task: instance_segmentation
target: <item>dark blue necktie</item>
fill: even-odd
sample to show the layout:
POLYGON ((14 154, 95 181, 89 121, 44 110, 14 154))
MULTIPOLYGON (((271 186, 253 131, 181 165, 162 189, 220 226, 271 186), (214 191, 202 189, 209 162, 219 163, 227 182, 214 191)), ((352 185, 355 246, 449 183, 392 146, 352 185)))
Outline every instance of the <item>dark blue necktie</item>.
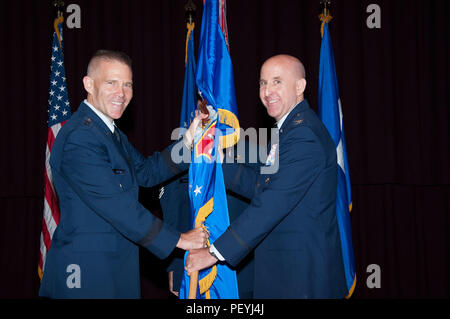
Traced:
POLYGON ((121 145, 121 138, 119 133, 118 130, 117 126, 114 125, 114 132, 113 134, 119 144, 121 145))

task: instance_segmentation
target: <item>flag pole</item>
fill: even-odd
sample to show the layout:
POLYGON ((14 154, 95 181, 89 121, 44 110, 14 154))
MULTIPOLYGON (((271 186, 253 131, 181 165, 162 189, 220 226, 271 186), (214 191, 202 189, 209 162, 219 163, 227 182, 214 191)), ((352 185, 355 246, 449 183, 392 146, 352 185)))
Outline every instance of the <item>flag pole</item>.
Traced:
MULTIPOLYGON (((188 299, 196 299, 197 295, 198 279, 199 275, 199 271, 191 272, 189 284, 190 282, 189 288, 188 299)), ((207 109, 207 102, 204 98, 199 105, 200 106, 198 106, 201 112, 209 115, 209 111, 207 109)), ((203 225, 203 220, 198 218, 197 218, 194 226, 195 228, 202 227, 203 225)), ((203 121, 202 125, 205 125, 205 120, 207 123, 208 119, 208 118, 204 120, 203 121)), ((209 243, 208 241, 208 245, 209 247, 209 243)))
POLYGON ((64 21, 63 12, 63 8, 65 4, 63 0, 54 0, 52 3, 56 10, 56 17, 54 21, 54 29, 57 34, 57 35, 59 42, 60 47, 62 47, 61 42, 61 36, 59 33, 58 24, 63 22, 64 21))
MULTIPOLYGON (((184 61, 187 61, 187 45, 189 37, 189 32, 192 32, 193 30, 194 19, 195 15, 196 7, 192 0, 188 0, 185 6, 187 27, 188 28, 188 33, 186 39, 186 60, 184 61)), ((190 274, 188 299, 196 299, 197 295, 198 279, 199 273, 200 272, 196 271, 190 274)), ((198 225, 198 220, 194 226, 196 228, 201 226, 201 222, 200 220, 200 225, 198 225)))
POLYGON ((59 18, 63 15, 63 11, 62 10, 64 6, 65 5, 63 0, 54 0, 52 3, 53 7, 55 7, 56 11, 56 17, 59 18))
POLYGON ((196 6, 193 2, 192 0, 188 0, 185 6, 186 16, 187 23, 192 24, 194 21, 195 14, 196 10, 196 6))
MULTIPOLYGON (((199 271, 195 271, 191 273, 189 283, 189 288, 188 299, 196 299, 197 297, 198 280, 199 276, 199 271)), ((195 224, 195 228, 202 226, 202 222, 201 220, 197 220, 195 224)))
POLYGON ((320 4, 322 9, 322 13, 319 16, 320 21, 322 21, 321 30, 321 35, 323 38, 323 30, 325 23, 326 23, 330 22, 333 17, 330 14, 330 12, 331 0, 320 0, 320 4))
POLYGON ((320 3, 322 10, 323 15, 326 16, 329 14, 329 9, 331 5, 331 0, 320 0, 320 3))
POLYGON ((193 0, 189 0, 185 6, 184 8, 185 8, 186 13, 185 13, 187 28, 186 44, 185 55, 185 65, 187 65, 188 48, 188 44, 190 36, 190 33, 194 31, 195 25, 194 21, 196 9, 196 5, 191 1, 193 0))

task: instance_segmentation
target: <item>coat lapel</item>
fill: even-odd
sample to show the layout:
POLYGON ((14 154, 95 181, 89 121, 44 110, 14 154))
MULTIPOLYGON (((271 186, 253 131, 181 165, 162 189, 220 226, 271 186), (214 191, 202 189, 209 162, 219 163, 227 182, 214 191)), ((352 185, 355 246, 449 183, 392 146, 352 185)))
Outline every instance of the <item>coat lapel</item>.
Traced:
POLYGON ((110 156, 111 164, 114 166, 123 166, 124 161, 134 179, 134 171, 131 162, 130 157, 124 145, 123 146, 124 135, 116 126, 116 128, 121 136, 122 144, 117 140, 111 131, 99 116, 94 112, 84 103, 82 103, 78 110, 82 113, 84 122, 86 124, 92 123, 93 130, 101 140, 103 140, 108 149, 110 156))

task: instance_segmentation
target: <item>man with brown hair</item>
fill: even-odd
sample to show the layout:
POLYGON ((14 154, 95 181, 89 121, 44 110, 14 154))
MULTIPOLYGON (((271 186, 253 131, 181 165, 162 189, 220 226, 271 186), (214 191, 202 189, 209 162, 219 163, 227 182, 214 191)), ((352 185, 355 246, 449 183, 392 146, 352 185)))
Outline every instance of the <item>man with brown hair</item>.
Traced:
MULTIPOLYGON (((53 146, 50 163, 61 212, 60 222, 54 234, 46 262, 39 296, 54 298, 140 298, 139 254, 138 245, 145 247, 159 258, 164 259, 177 247, 185 250, 204 247, 208 233, 200 228, 181 234, 170 228, 144 208, 138 201, 139 186, 152 187, 188 168, 187 163, 175 165, 171 159, 171 146, 162 152, 146 158, 131 145, 124 134, 115 126, 114 121, 120 118, 133 97, 131 59, 124 53, 102 50, 97 52, 90 61, 87 74, 83 79, 84 87, 88 94, 86 99, 59 132, 53 146)), ((201 114, 196 117, 183 140, 188 152, 194 131, 205 115, 201 114)))

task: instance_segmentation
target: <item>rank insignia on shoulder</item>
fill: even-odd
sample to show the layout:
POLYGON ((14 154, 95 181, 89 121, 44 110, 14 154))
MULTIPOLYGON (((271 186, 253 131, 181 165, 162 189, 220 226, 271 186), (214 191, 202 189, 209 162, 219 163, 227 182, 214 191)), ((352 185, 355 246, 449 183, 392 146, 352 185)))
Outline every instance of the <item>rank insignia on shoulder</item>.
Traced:
POLYGON ((304 120, 302 119, 300 120, 295 120, 294 123, 296 125, 298 125, 302 124, 304 120))
POLYGON ((87 118, 84 123, 85 126, 89 126, 91 124, 92 120, 89 118, 87 118))

